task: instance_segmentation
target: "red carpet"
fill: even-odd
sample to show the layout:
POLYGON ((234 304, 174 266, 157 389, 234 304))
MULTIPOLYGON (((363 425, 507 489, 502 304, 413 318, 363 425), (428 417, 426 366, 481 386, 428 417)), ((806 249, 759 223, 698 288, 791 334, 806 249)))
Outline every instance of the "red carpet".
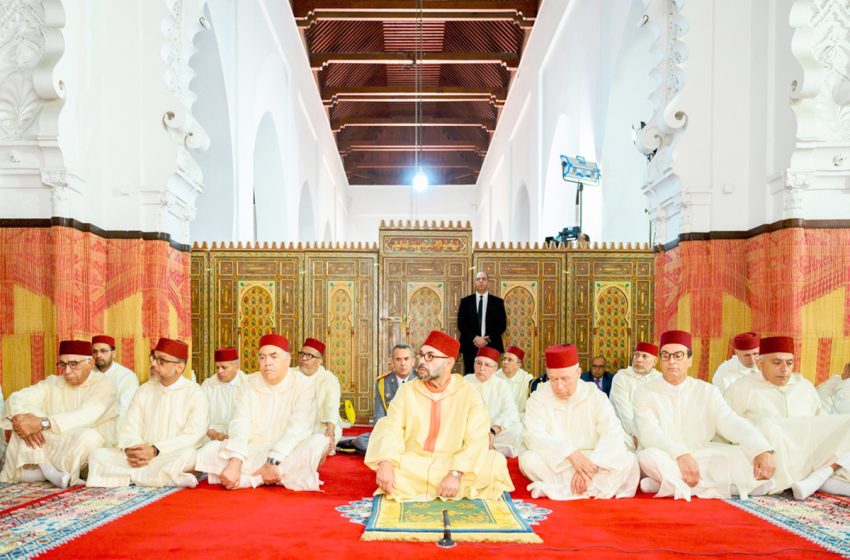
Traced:
MULTIPOLYGON (((462 544, 450 550, 440 550, 433 544, 359 542, 363 528, 340 516, 335 507, 370 495, 374 487, 374 475, 362 463, 361 456, 332 456, 319 472, 325 484, 323 493, 293 493, 277 487, 230 492, 203 483, 197 489, 180 491, 45 554, 42 558, 140 558, 144 557, 261 559, 266 558, 376 559, 477 558, 621 558, 627 555, 645 558, 681 558, 687 556, 740 558, 752 555, 774 558, 840 558, 803 539, 719 500, 698 500, 688 503, 644 497, 627 500, 553 502, 544 498, 531 501, 554 512, 534 529, 546 541, 541 545, 492 544, 462 544)), ((518 488, 513 497, 530 501, 523 476, 518 472, 516 459, 509 463, 518 488)))

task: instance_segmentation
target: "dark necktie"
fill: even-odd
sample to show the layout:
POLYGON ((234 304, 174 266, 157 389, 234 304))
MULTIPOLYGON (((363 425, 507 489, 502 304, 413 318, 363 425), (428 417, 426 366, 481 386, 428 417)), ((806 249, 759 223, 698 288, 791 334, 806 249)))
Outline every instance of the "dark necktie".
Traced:
POLYGON ((483 296, 479 295, 478 297, 477 314, 479 330, 478 334, 480 335, 482 325, 483 309, 483 296))
POLYGON ((602 380, 601 378, 594 378, 595 382, 598 388, 601 390, 602 388, 601 384, 602 380))

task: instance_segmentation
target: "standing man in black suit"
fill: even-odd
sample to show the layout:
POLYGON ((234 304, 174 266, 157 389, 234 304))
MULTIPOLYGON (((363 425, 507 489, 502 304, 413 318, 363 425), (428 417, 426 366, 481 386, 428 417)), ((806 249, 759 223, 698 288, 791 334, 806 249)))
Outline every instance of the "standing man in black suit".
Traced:
POLYGON ((501 353, 504 352, 502 336, 506 329, 506 315, 503 299, 488 293, 489 278, 486 272, 480 271, 475 278, 475 293, 461 299, 458 310, 457 323, 460 334, 459 339, 463 356, 465 373, 474 373, 474 362, 478 349, 484 346, 488 346, 497 350, 501 353))

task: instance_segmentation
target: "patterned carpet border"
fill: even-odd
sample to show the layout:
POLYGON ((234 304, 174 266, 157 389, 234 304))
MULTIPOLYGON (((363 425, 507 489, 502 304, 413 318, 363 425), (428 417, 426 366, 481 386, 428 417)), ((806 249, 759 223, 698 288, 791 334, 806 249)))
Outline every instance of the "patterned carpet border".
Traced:
POLYGON ((175 492, 181 488, 150 488, 127 487, 123 488, 85 488, 74 492, 57 494, 44 499, 38 499, 29 506, 18 509, 0 517, 0 560, 13 559, 25 559, 34 557, 175 492))
POLYGON ((809 541, 846 557, 850 557, 850 499, 819 492, 804 501, 794 500, 789 490, 784 494, 773 496, 752 497, 746 501, 735 499, 726 502, 804 538, 809 541))

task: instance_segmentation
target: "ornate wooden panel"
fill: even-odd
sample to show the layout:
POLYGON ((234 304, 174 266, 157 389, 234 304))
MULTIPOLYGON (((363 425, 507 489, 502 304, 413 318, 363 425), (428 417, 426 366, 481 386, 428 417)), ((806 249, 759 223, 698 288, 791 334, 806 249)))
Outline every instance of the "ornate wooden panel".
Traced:
POLYGON ((536 376, 544 371, 543 352, 547 346, 564 342, 562 338, 564 317, 563 308, 565 252, 563 248, 541 249, 535 250, 510 247, 497 249, 480 248, 476 245, 474 273, 483 269, 490 277, 490 291, 505 300, 508 327, 504 337, 505 347, 514 343, 525 351, 524 369, 536 376))
MULTIPOLYGON (((412 225, 390 222, 389 226, 382 224, 379 234, 380 268, 380 327, 379 356, 383 364, 389 359, 390 351, 395 344, 406 343, 417 349, 431 329, 438 328, 457 337, 457 310, 460 299, 470 291, 471 281, 469 273, 472 257, 472 227, 439 224, 412 225)), ((459 363, 454 371, 461 371, 459 363)))
POLYGON ((209 314, 210 298, 211 293, 209 287, 209 252, 204 251, 191 254, 190 270, 191 276, 191 293, 192 349, 192 367, 196 370, 196 374, 200 376, 202 372, 210 371, 207 358, 211 355, 213 350, 210 346, 209 314))
POLYGON ((338 377, 342 391, 342 398, 351 400, 355 407, 359 422, 366 422, 371 415, 372 405, 373 380, 384 362, 377 353, 378 332, 375 328, 377 321, 377 252, 373 249, 353 249, 317 251, 305 254, 306 284, 308 288, 304 292, 304 337, 312 336, 322 340, 326 343, 325 366, 338 377))
POLYGON ((593 355, 604 355, 608 361, 608 370, 613 371, 628 365, 634 344, 640 340, 653 341, 653 291, 654 277, 653 252, 646 250, 610 249, 604 246, 594 250, 571 250, 566 252, 568 279, 566 286, 566 318, 567 338, 578 346, 582 366, 586 369, 593 355))

